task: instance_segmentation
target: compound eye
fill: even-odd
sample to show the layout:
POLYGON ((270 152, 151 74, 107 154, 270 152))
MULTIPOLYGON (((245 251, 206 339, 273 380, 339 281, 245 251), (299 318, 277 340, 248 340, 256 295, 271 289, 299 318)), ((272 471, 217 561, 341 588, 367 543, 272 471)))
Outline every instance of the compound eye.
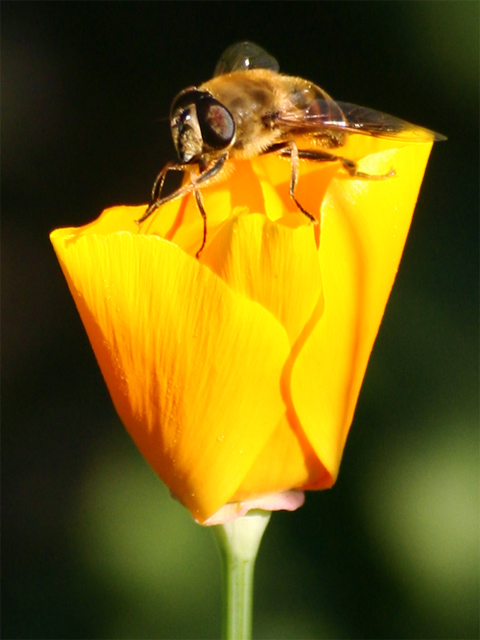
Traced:
POLYGON ((198 120, 205 145, 211 149, 218 150, 223 149, 229 146, 233 140, 235 133, 235 124, 232 116, 226 107, 209 95, 207 94, 196 104, 198 120))

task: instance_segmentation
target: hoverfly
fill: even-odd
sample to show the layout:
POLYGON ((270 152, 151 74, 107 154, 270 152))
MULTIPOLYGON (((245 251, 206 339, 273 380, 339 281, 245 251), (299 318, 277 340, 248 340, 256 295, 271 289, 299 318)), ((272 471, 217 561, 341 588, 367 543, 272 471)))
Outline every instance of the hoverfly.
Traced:
POLYGON ((290 196, 297 208, 313 222, 318 222, 298 201, 295 194, 299 171, 299 160, 322 161, 339 161, 350 176, 368 179, 383 179, 395 175, 394 169, 383 175, 371 175, 358 171, 356 161, 334 154, 331 150, 343 146, 349 134, 354 133, 419 142, 446 139, 442 135, 374 110, 333 100, 324 90, 307 80, 280 74, 278 62, 258 45, 248 42, 241 42, 226 49, 219 60, 212 79, 200 85, 186 88, 174 98, 170 112, 170 127, 179 162, 168 162, 158 175, 153 186, 150 204, 137 223, 141 224, 165 203, 193 192, 200 213, 203 219, 203 241, 196 255, 197 259, 205 246, 207 235, 207 220, 200 189, 213 179, 219 179, 228 160, 234 158, 246 159, 262 154, 274 152, 291 160, 290 196), (190 181, 170 194, 161 196, 166 176, 169 171, 190 172, 190 181), (312 149, 299 149, 294 139, 300 135, 310 139, 312 149))

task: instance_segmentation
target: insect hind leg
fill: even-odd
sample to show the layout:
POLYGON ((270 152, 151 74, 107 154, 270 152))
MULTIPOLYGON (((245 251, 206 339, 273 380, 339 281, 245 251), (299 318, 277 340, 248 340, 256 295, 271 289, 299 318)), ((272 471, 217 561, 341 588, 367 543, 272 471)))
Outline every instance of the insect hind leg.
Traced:
MULTIPOLYGON (((393 168, 387 174, 369 174, 358 170, 358 166, 356 162, 347 158, 333 154, 320 150, 298 150, 298 158, 319 162, 329 162, 340 161, 343 167, 351 177, 374 180, 381 180, 395 176, 396 172, 393 168)), ((280 154, 286 156, 291 155, 289 149, 283 149, 280 154)))

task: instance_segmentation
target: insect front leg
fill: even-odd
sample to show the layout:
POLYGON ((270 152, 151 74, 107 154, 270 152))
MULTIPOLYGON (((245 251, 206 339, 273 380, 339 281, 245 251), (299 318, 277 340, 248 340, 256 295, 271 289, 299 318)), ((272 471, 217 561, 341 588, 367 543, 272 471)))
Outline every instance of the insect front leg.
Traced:
POLYGON ((152 187, 151 200, 144 214, 139 219, 135 221, 139 226, 148 218, 163 204, 166 202, 181 196, 184 193, 179 193, 183 189, 179 189, 162 199, 161 195, 167 174, 170 171, 186 171, 186 166, 169 162, 164 167, 157 176, 152 187))
POLYGON ((205 168, 197 178, 192 177, 191 183, 195 197, 197 206, 203 220, 203 236, 202 243, 199 249, 196 253, 196 258, 198 259, 205 246, 207 237, 207 217, 200 190, 198 186, 208 182, 210 180, 217 176, 223 167, 228 157, 228 153, 223 153, 210 168, 205 168))
POLYGON ((152 189, 152 200, 144 214, 136 222, 139 226, 160 207, 168 202, 182 197, 193 192, 195 197, 196 203, 203 220, 203 237, 200 249, 196 252, 197 259, 202 251, 206 243, 207 233, 207 217, 200 191, 199 186, 203 186, 220 172, 228 158, 228 153, 224 153, 215 161, 205 168, 202 162, 197 164, 201 169, 201 174, 195 175, 192 165, 168 163, 157 176, 152 189), (167 196, 161 197, 161 194, 165 180, 166 174, 170 171, 181 171, 185 172, 190 170, 190 182, 176 190, 167 196))
POLYGON ((152 187, 150 204, 159 198, 164 185, 165 179, 167 174, 170 169, 170 162, 162 169, 155 179, 152 187))
POLYGON ((197 207, 202 217, 203 223, 203 234, 202 243, 200 247, 194 256, 198 259, 205 246, 207 237, 207 218, 205 209, 203 203, 203 201, 200 190, 195 186, 193 191, 195 196, 196 202, 197 207))

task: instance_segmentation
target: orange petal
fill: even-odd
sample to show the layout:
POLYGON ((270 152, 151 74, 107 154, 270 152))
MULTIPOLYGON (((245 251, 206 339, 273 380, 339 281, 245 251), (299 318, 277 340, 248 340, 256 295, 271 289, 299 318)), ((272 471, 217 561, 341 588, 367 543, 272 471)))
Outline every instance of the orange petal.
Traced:
POLYGON ((292 369, 291 387, 294 406, 310 443, 333 478, 337 476, 344 446, 368 360, 398 267, 431 147, 431 143, 405 146, 369 156, 359 165, 362 170, 372 174, 382 174, 394 167, 396 177, 378 181, 353 179, 339 173, 329 187, 322 209, 323 222, 320 243, 320 259, 325 305, 324 313, 302 349, 292 369))
MULTIPOLYGON (((257 303, 233 292, 214 273, 173 245, 157 237, 121 232, 105 235, 76 233, 71 229, 53 231, 51 238, 119 415, 144 456, 173 492, 200 522, 209 517, 233 495, 270 437, 285 410, 279 382, 289 347, 286 332, 272 314, 257 303)), ((134 213, 127 209, 121 215, 134 213)))

